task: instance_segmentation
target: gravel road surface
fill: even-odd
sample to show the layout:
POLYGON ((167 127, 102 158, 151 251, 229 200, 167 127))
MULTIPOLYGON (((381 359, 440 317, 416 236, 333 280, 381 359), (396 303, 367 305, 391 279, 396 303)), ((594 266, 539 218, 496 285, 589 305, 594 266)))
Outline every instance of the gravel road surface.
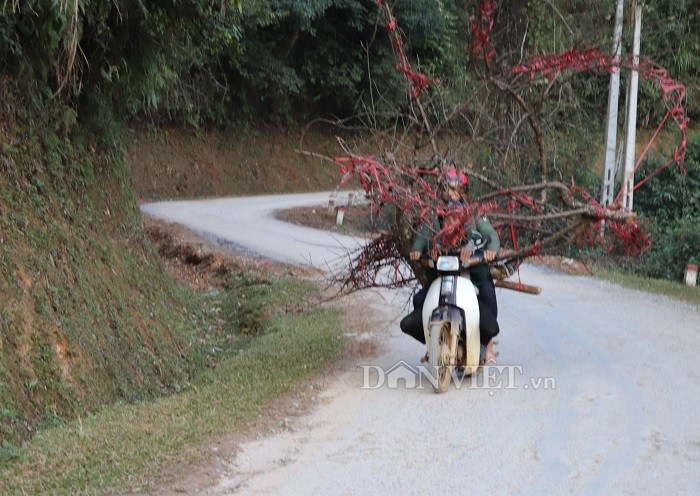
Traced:
MULTIPOLYGON (((499 364, 437 396, 418 370, 424 347, 401 333, 397 322, 404 313, 408 293, 399 291, 365 291, 357 296, 372 317, 365 334, 378 342, 377 356, 350 364, 318 397, 318 403, 309 414, 293 419, 288 430, 248 443, 228 461, 228 467, 199 492, 208 495, 419 495, 446 494, 569 495, 700 494, 700 308, 658 296, 623 288, 588 277, 564 275, 550 269, 526 265, 521 268, 522 282, 543 287, 539 297, 498 289, 500 333, 499 364)), ((272 210, 303 205, 325 205, 329 193, 146 204, 142 210, 155 217, 182 224, 220 242, 278 260, 323 268, 358 244, 354 239, 283 223, 272 218, 272 210)))

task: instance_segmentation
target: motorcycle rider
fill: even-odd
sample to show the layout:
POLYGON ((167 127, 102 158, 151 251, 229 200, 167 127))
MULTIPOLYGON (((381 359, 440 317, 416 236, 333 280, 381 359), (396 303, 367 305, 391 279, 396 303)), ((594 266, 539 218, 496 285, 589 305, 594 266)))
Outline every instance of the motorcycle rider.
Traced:
MULTIPOLYGON (((500 331, 497 319, 497 302, 494 284, 487 263, 480 263, 470 269, 470 279, 479 290, 478 297, 480 313, 480 335, 481 343, 486 349, 484 358, 485 364, 496 364, 493 339, 500 331)), ((486 262, 493 262, 500 247, 500 240, 494 228, 485 216, 471 221, 464 228, 464 233, 461 240, 460 259, 465 263, 473 254, 474 248, 485 240, 486 242, 483 248, 483 257, 486 262)), ((443 200, 449 209, 463 209, 466 205, 466 195, 469 185, 468 177, 452 165, 442 171, 439 181, 443 194, 443 200)), ((433 269, 426 269, 427 282, 413 297, 414 310, 401 321, 400 326, 403 332, 425 344, 425 339, 422 320, 422 307, 431 283, 437 278, 437 272, 433 269)), ((430 226, 422 226, 413 243, 409 256, 412 261, 418 261, 422 253, 430 253, 432 259, 437 258, 437 251, 433 245, 430 226)), ((437 217, 434 228, 437 232, 443 225, 445 218, 437 217)))

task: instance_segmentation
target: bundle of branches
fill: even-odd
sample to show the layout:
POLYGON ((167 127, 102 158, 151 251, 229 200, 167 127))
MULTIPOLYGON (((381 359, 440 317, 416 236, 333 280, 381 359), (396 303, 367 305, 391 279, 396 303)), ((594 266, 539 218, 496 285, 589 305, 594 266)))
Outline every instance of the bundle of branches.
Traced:
POLYGON ((605 209, 586 191, 573 182, 550 177, 543 128, 538 115, 548 94, 566 72, 608 73, 621 67, 630 67, 658 85, 668 110, 659 130, 671 116, 681 132, 680 144, 662 168, 676 162, 682 170, 686 141, 687 120, 683 107, 686 89, 649 61, 633 62, 607 56, 594 46, 580 50, 574 47, 561 54, 545 56, 511 66, 493 63, 498 54, 489 39, 498 5, 492 0, 482 1, 472 26, 471 60, 479 66, 480 82, 466 99, 452 104, 440 93, 441 84, 431 84, 432 80, 412 67, 406 55, 401 32, 385 0, 376 0, 397 60, 396 70, 404 76, 407 87, 407 108, 398 113, 393 126, 388 129, 371 128, 371 139, 353 147, 339 139, 344 155, 333 159, 342 173, 341 186, 356 178, 365 191, 373 208, 380 210, 387 205, 395 206, 395 228, 350 257, 346 272, 335 275, 344 292, 379 286, 398 287, 416 279, 405 268, 409 265, 417 278, 422 279, 422 269, 407 260, 412 241, 421 225, 431 228, 434 244, 445 251, 454 250, 462 238, 464 226, 478 217, 487 216, 499 233, 502 245, 507 247, 498 257, 499 261, 517 265, 528 257, 540 254, 560 254, 571 245, 596 244, 631 255, 642 253, 650 247, 650 240, 633 212, 623 210, 620 201, 605 209), (460 167, 471 179, 473 193, 467 204, 456 211, 446 212, 436 179, 447 165, 460 167), (474 146, 487 146, 498 160, 490 175, 472 165, 468 148, 464 151, 464 141, 474 146), (494 117, 499 108, 511 105, 509 125, 494 117), (368 141, 379 149, 378 153, 368 154, 359 151, 370 147, 368 141), (435 216, 451 220, 433 228, 435 216), (524 134, 535 147, 519 145, 524 134), (517 170, 508 166, 511 161, 526 165, 517 170), (539 173, 535 176, 530 169, 538 163, 539 173), (606 231, 605 238, 600 234, 603 223, 606 231))
MULTIPOLYGON (((448 207, 443 200, 437 178, 443 166, 417 168, 365 155, 356 155, 347 150, 348 155, 334 158, 343 175, 341 186, 353 179, 358 179, 378 214, 386 205, 394 206, 395 222, 392 230, 381 235, 351 257, 346 272, 335 276, 345 292, 371 287, 397 287, 414 281, 402 267, 409 263, 419 281, 423 276, 421 267, 408 261, 408 256, 413 240, 421 228, 427 227, 432 237, 432 243, 441 252, 457 252, 464 237, 464 226, 481 217, 489 217, 496 229, 503 244, 508 247, 499 254, 493 274, 500 278, 512 273, 502 265, 516 266, 529 256, 559 253, 571 244, 584 243, 607 243, 608 248, 636 254, 646 251, 650 241, 632 212, 603 208, 581 188, 553 181, 505 188, 494 187, 492 192, 473 198, 464 206, 448 207), (603 238, 599 236, 601 221, 606 221, 609 235, 603 238), (536 193, 548 190, 552 191, 543 202, 536 193), (444 219, 442 224, 434 224, 436 216, 444 219)), ((489 186, 494 186, 492 182, 476 172, 466 169, 467 174, 489 186)))

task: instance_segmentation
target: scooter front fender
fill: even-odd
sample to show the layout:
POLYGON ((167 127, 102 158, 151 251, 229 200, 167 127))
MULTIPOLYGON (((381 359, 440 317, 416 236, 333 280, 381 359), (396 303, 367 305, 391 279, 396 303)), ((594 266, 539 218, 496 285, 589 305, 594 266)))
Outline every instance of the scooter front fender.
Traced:
MULTIPOLYGON (((463 310, 466 339, 466 364, 465 371, 468 375, 474 372, 478 366, 481 348, 479 325, 480 316, 476 290, 471 281, 464 277, 456 277, 455 304, 454 310, 458 311, 460 320, 462 314, 459 310, 463 310)), ((438 277, 431 285, 426 296, 422 313, 424 332, 426 343, 430 343, 430 330, 432 314, 439 306, 440 301, 441 277, 438 277)), ((448 311, 447 315, 452 319, 453 315, 448 311)))

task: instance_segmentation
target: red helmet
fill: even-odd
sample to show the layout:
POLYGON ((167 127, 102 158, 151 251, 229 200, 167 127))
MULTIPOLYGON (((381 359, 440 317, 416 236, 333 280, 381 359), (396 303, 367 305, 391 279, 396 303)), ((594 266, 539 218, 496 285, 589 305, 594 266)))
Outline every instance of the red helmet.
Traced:
POLYGON ((465 191, 469 189, 469 181, 468 176, 461 171, 457 169, 453 166, 449 166, 444 168, 441 175, 441 180, 446 187, 463 188, 465 191))

